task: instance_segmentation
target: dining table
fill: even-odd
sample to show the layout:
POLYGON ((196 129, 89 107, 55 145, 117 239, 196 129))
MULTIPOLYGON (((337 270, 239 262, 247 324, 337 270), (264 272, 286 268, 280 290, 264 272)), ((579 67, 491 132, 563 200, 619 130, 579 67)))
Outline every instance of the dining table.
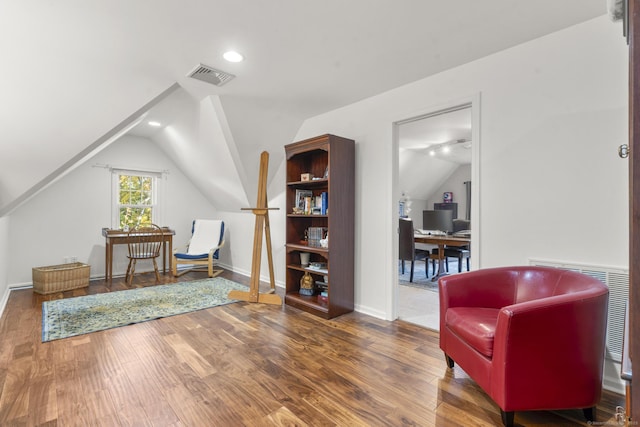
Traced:
POLYGON ((414 242, 417 243, 429 244, 438 246, 438 273, 432 277, 431 281, 437 281, 439 278, 448 274, 445 269, 445 246, 449 246, 460 247, 469 246, 472 238, 468 235, 428 234, 424 234, 416 232, 414 235, 414 242))

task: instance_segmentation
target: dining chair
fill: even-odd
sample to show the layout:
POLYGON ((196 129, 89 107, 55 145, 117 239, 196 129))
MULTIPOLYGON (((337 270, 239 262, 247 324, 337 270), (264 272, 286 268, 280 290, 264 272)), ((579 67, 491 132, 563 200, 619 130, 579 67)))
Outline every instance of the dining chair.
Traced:
POLYGON ((401 271, 403 275, 405 271, 405 261, 411 261, 410 272, 410 282, 413 282, 414 269, 415 261, 425 261, 425 272, 428 273, 428 260, 430 257, 430 253, 428 250, 418 249, 415 248, 413 221, 409 218, 399 218, 399 259, 401 262, 401 271))
POLYGON ((158 258, 164 242, 164 230, 155 224, 150 224, 131 229, 128 233, 128 256, 129 261, 125 278, 127 283, 131 286, 137 262, 138 260, 151 260, 153 264, 156 279, 156 283, 160 281, 159 273, 156 258, 158 258))
MULTIPOLYGON (((447 265, 446 267, 448 272, 448 257, 458 258, 458 272, 462 272, 462 264, 463 258, 466 262, 466 267, 467 271, 470 271, 470 246, 465 246, 459 247, 449 246, 445 246, 445 259, 447 259, 447 265)), ((453 222, 453 233, 459 233, 465 231, 470 231, 471 226, 469 220, 461 219, 454 219, 453 222)))

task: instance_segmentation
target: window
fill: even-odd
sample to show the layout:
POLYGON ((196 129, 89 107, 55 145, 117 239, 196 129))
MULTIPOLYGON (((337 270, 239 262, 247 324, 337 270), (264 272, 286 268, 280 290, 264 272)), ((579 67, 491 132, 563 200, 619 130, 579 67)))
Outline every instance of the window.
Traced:
POLYGON ((114 209, 112 221, 114 228, 124 229, 133 228, 142 225, 146 225, 159 222, 157 205, 158 183, 158 174, 151 172, 117 170, 113 169, 114 197, 114 209))

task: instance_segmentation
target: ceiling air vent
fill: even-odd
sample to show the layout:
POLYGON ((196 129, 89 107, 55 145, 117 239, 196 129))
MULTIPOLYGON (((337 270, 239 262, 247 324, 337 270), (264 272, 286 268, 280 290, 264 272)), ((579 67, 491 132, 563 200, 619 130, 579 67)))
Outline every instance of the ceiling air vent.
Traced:
POLYGON ((226 83, 234 78, 235 76, 230 74, 203 64, 200 64, 194 68, 187 76, 196 79, 212 84, 216 86, 222 86, 226 83))

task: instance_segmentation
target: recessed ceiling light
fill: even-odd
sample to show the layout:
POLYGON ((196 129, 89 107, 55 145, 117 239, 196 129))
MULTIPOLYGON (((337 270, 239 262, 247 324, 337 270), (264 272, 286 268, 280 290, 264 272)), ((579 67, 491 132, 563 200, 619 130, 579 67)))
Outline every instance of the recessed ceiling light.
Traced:
POLYGON ((161 123, 156 121, 150 121, 147 123, 151 126, 156 127, 160 127, 161 125, 161 123))
POLYGON ((224 59, 225 59, 230 62, 240 62, 244 60, 244 56, 239 53, 235 51, 228 51, 223 54, 224 59))

